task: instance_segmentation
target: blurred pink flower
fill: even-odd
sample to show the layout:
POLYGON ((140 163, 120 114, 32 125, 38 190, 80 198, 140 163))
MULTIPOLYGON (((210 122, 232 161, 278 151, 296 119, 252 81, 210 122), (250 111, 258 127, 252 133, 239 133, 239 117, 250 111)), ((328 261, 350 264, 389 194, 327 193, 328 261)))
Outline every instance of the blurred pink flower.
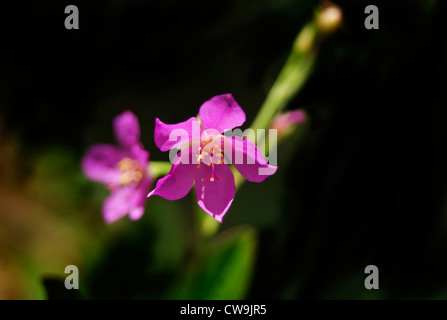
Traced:
POLYGON ((306 120, 306 113, 302 110, 293 110, 295 111, 284 112, 286 113, 279 114, 274 118, 269 128, 278 130, 276 135, 279 137, 287 134, 290 129, 297 125, 304 123, 306 120))
POLYGON ((168 200, 176 200, 186 196, 193 185, 195 189, 198 203, 201 208, 215 219, 220 222, 228 210, 235 196, 236 191, 233 173, 227 164, 232 163, 239 172, 248 180, 254 182, 261 182, 276 172, 277 167, 269 165, 260 151, 252 141, 236 136, 227 136, 221 135, 226 131, 242 125, 246 119, 245 113, 234 99, 231 94, 217 95, 201 105, 198 118, 193 117, 184 122, 173 124, 166 124, 156 118, 154 137, 156 145, 163 151, 174 149, 181 149, 176 155, 169 173, 158 181, 154 190, 149 193, 148 197, 158 195, 168 200))
POLYGON ((128 214, 129 218, 133 220, 137 220, 141 218, 144 212, 147 191, 152 183, 152 179, 149 175, 147 170, 149 157, 149 152, 143 149, 140 139, 140 129, 137 117, 131 111, 126 111, 114 118, 113 125, 117 145, 100 144, 96 144, 90 147, 82 160, 82 167, 85 174, 91 180, 105 184, 112 192, 104 202, 102 211, 105 222, 111 223, 119 219, 128 214))

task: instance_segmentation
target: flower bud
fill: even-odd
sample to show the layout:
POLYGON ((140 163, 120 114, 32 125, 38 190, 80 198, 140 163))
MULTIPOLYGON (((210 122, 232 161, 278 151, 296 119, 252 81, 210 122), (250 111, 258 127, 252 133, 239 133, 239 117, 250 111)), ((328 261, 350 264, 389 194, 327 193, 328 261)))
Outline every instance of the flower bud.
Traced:
POLYGON ((292 129, 296 126, 305 122, 306 120, 306 113, 302 110, 296 110, 290 111, 285 113, 279 114, 274 118, 270 126, 270 129, 277 129, 277 137, 280 138, 285 136, 289 134, 292 129))
POLYGON ((342 23, 343 19, 343 13, 340 7, 328 1, 327 1, 322 4, 322 8, 320 10, 317 14, 316 20, 318 29, 321 33, 327 34, 331 33, 340 27, 342 23))

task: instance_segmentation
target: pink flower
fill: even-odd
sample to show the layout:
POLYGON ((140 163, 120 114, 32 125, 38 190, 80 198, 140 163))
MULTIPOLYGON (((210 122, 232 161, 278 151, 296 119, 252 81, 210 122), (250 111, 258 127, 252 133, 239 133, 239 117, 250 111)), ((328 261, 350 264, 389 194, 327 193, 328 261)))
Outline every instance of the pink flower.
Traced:
POLYGON ((242 137, 221 135, 227 131, 242 125, 246 119, 245 113, 234 99, 230 93, 216 96, 202 104, 199 111, 198 119, 193 117, 184 122, 173 124, 166 124, 156 118, 154 137, 157 147, 162 151, 174 150, 175 158, 169 173, 158 181, 155 188, 148 196, 158 195, 168 200, 176 200, 186 196, 193 185, 195 190, 199 206, 220 223, 234 199, 236 189, 233 174, 228 164, 232 163, 239 172, 248 180, 254 182, 261 182, 276 172, 277 168, 268 164, 261 152, 253 142, 242 137), (174 149, 180 149, 179 153, 174 149))
POLYGON ((306 113, 302 110, 294 110, 285 113, 279 114, 274 118, 270 126, 271 129, 276 129, 278 138, 282 137, 287 135, 292 128, 297 125, 304 123, 306 120, 306 113))
POLYGON ((113 122, 114 132, 118 145, 96 144, 90 147, 82 160, 82 167, 85 174, 89 179, 105 184, 112 192, 103 204, 103 218, 108 223, 113 222, 128 214, 130 219, 135 220, 140 219, 144 212, 144 206, 147 199, 146 194, 152 182, 152 179, 147 172, 149 152, 143 149, 140 139, 140 129, 137 117, 131 111, 126 111, 115 117, 113 122))

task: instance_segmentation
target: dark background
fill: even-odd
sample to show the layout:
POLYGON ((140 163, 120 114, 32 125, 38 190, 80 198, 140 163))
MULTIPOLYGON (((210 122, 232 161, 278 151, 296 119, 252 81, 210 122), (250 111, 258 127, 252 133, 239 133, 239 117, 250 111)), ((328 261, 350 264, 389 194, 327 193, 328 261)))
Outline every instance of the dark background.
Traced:
MULTIPOLYGON (((248 115, 246 126, 252 121, 285 61, 297 32, 311 19, 319 1, 268 0, 256 1, 114 1, 34 2, 0 5, 1 64, 0 77, 0 193, 0 272, 0 298, 44 298, 41 280, 64 276, 62 267, 73 261, 88 268, 88 290, 82 293, 89 298, 162 298, 179 266, 192 255, 191 234, 191 199, 181 199, 167 209, 163 201, 155 200, 140 223, 121 222, 109 227, 101 222, 100 207, 107 192, 83 178, 78 164, 87 147, 96 142, 113 143, 112 118, 123 110, 130 109, 140 118, 143 144, 151 151, 151 160, 167 160, 167 155, 156 149, 152 136, 155 116, 168 123, 180 122, 196 114, 201 104, 212 96, 230 91, 248 115), (79 6, 80 30, 66 30, 64 8, 71 3, 79 6), (178 237, 169 237, 155 249, 149 244, 165 231, 178 237), (164 251, 167 264, 154 265, 154 250, 164 251), (180 225, 169 229, 177 211, 185 215, 180 225), (164 210, 172 210, 168 218, 146 217, 164 214, 164 210), (175 258, 170 257, 168 248, 176 248, 175 258), (52 232, 58 232, 42 242, 38 240, 52 232), (55 242, 66 244, 54 250, 55 242)), ((446 3, 441 1, 367 1, 349 0, 335 2, 344 10, 344 27, 322 44, 313 75, 287 109, 305 108, 309 119, 297 143, 283 143, 289 157, 274 177, 262 185, 245 184, 222 225, 222 231, 247 224, 255 229, 258 242, 252 277, 244 298, 305 299, 442 299, 447 298, 447 155, 445 151, 447 110, 446 105, 446 3), (380 268, 380 290, 368 292, 363 286, 365 266, 372 264, 380 268), (364 8, 371 3, 379 7, 380 30, 364 29, 364 8)))

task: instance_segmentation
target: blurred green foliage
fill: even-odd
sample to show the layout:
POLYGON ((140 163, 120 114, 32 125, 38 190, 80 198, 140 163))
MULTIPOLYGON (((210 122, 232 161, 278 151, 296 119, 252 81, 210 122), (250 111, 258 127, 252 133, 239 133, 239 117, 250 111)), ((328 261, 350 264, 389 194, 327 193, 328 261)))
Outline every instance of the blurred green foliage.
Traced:
POLYGON ((185 270, 181 270, 179 279, 175 281, 172 287, 163 298, 168 299, 190 299, 195 300, 212 299, 216 299, 220 300, 225 299, 243 299, 246 295, 253 270, 255 256, 256 242, 256 236, 252 228, 242 227, 225 232, 201 249, 200 255, 197 257, 193 256, 186 266, 185 270))

